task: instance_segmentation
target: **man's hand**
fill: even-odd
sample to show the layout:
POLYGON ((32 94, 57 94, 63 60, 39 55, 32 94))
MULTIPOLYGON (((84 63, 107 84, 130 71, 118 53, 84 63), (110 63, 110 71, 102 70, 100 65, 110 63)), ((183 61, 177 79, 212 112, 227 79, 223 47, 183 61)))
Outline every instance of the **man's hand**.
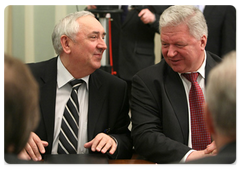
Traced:
POLYGON ((155 22, 156 19, 155 14, 154 14, 148 9, 144 9, 140 11, 138 15, 139 18, 140 16, 140 18, 144 24, 150 24, 154 22, 155 22))
POLYGON ((94 5, 89 5, 88 4, 87 9, 95 9, 98 8, 94 5))
POLYGON ((29 160, 31 159, 35 161, 39 161, 42 160, 41 152, 43 154, 45 153, 45 149, 44 147, 48 146, 48 142, 44 141, 41 140, 35 133, 31 132, 28 143, 26 145, 24 149, 20 153, 18 156, 20 160, 21 159, 29 160))
POLYGON ((109 150, 110 155, 111 154, 114 154, 116 150, 117 146, 116 142, 109 136, 103 133, 99 133, 94 139, 89 142, 85 143, 84 146, 86 148, 90 148, 91 146, 91 150, 94 152, 96 151, 100 152, 104 154, 105 153, 109 150))
POLYGON ((214 140, 212 143, 208 145, 206 149, 204 150, 205 152, 205 154, 211 154, 216 155, 217 154, 217 150, 216 145, 214 140))
POLYGON ((217 152, 215 142, 214 140, 211 144, 209 144, 205 150, 198 151, 194 151, 191 153, 189 155, 186 160, 187 161, 189 161, 202 158, 204 157, 217 155, 216 154, 217 152))

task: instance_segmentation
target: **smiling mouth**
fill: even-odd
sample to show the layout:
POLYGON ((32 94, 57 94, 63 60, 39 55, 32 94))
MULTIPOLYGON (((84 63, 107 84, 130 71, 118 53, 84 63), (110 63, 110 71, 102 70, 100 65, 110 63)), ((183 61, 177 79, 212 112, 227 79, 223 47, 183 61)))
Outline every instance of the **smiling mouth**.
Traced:
POLYGON ((173 60, 170 60, 171 64, 174 65, 179 65, 181 61, 180 59, 176 60, 177 59, 173 60))
POLYGON ((99 51, 95 51, 97 52, 93 54, 95 55, 102 56, 102 55, 104 51, 105 50, 101 51, 103 50, 97 50, 99 51))
POLYGON ((171 60, 171 62, 175 62, 174 63, 179 61, 181 60, 171 60))
POLYGON ((96 56, 102 56, 101 52, 100 54, 93 54, 96 56))
POLYGON ((94 54, 95 58, 99 59, 100 61, 102 58, 102 54, 100 53, 96 53, 98 54, 94 54))

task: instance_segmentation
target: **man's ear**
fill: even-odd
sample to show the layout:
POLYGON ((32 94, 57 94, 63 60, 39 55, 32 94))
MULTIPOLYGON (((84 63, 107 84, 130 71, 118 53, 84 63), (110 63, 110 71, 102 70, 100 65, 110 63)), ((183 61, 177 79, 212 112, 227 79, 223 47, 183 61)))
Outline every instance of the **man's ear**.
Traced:
POLYGON ((64 52, 68 54, 71 52, 70 44, 69 44, 71 40, 68 36, 64 35, 62 35, 60 39, 62 47, 64 52))
POLYGON ((208 108, 208 104, 206 103, 205 102, 204 109, 204 119, 206 123, 208 129, 212 136, 212 134, 216 134, 215 133, 214 123, 212 118, 211 113, 208 108))
POLYGON ((201 49, 204 50, 205 50, 206 45, 207 43, 207 39, 206 35, 204 35, 201 37, 200 44, 201 42, 200 46, 201 44, 201 49))

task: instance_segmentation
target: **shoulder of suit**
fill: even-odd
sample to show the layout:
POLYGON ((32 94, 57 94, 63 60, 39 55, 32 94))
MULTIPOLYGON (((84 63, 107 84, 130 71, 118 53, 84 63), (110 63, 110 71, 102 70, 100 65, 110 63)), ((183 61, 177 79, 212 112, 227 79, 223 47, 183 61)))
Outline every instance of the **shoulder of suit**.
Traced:
POLYGON ((96 71, 91 74, 91 76, 92 76, 99 79, 99 80, 103 81, 107 82, 105 81, 109 82, 118 83, 125 82, 125 81, 116 76, 113 75, 103 70, 99 69, 96 70, 96 71))
POLYGON ((211 52, 207 51, 206 50, 207 57, 211 57, 216 63, 220 63, 222 60, 219 56, 211 52))
POLYGON ((32 63, 27 63, 27 65, 31 68, 36 68, 46 66, 49 64, 51 64, 51 65, 55 63, 57 64, 57 57, 53 57, 55 58, 52 58, 48 60, 38 62, 32 63))
POLYGON ((158 76, 164 73, 169 70, 170 67, 168 65, 163 58, 159 63, 156 64, 143 69, 139 71, 136 75, 144 75, 153 76, 158 75, 158 76))
POLYGON ((151 86, 156 83, 160 83, 161 84, 165 82, 166 76, 167 78, 169 74, 170 75, 177 74, 177 73, 173 71, 169 65, 164 61, 166 60, 163 60, 157 64, 151 66, 144 69, 140 71, 136 74, 133 76, 132 80, 133 82, 137 82, 141 81, 150 86, 151 86))
POLYGON ((54 77, 57 71, 57 57, 55 57, 48 60, 34 63, 29 63, 27 64, 31 71, 35 78, 36 77, 37 77, 45 75, 45 72, 47 72, 47 74, 54 75, 54 77))

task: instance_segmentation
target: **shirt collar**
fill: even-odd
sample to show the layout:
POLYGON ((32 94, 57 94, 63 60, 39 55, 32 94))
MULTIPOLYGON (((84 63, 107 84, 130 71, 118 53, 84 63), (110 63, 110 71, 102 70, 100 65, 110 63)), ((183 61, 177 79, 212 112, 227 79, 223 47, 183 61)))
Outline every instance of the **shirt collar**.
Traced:
MULTIPOLYGON (((62 62, 61 63, 60 55, 57 60, 58 60, 57 63, 57 84, 58 88, 61 88, 62 87, 70 81, 75 79, 64 66, 62 62)), ((89 87, 88 83, 89 85, 89 74, 88 76, 81 78, 84 82, 85 80, 87 91, 89 87)))
POLYGON ((205 69, 206 61, 207 55, 206 57, 206 52, 204 49, 204 56, 205 54, 203 64, 201 66, 197 71, 198 73, 199 71, 199 73, 202 77, 203 78, 205 79, 205 69))

